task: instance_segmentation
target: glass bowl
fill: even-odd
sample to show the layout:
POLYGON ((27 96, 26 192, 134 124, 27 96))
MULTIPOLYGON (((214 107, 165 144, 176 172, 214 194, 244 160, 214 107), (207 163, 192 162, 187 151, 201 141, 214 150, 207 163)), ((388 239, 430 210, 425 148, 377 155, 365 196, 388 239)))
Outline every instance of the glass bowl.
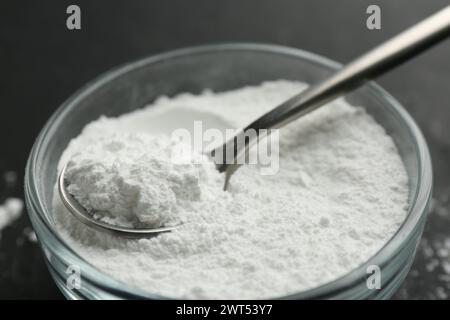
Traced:
MULTIPOLYGON (((229 90, 248 85, 259 85, 262 81, 284 79, 313 83, 325 77, 341 66, 337 62, 301 50, 271 45, 251 44, 219 44, 183 49, 146 58, 117 68, 102 75, 86 85, 66 101, 50 118, 39 135, 32 149, 26 169, 25 194, 29 215, 45 257, 50 272, 59 288, 68 299, 144 298, 155 299, 163 297, 131 287, 108 276, 85 261, 65 243, 55 230, 52 215, 52 200, 59 158, 70 140, 78 135, 85 125, 103 115, 113 117, 144 106, 162 95, 172 96, 182 92, 199 93, 207 88, 217 91, 229 90), (66 284, 73 271, 72 265, 80 267, 81 287, 66 284)), ((364 107, 386 130, 393 138, 405 165, 410 180, 409 207, 408 216, 398 231, 383 248, 364 264, 338 279, 315 288, 280 298, 291 299, 374 299, 389 298, 395 292, 410 269, 424 227, 432 190, 432 171, 429 153, 426 143, 418 127, 397 101, 375 83, 370 83, 346 97, 350 102, 364 107), (380 267, 381 289, 371 289, 367 284, 373 265, 380 267)))

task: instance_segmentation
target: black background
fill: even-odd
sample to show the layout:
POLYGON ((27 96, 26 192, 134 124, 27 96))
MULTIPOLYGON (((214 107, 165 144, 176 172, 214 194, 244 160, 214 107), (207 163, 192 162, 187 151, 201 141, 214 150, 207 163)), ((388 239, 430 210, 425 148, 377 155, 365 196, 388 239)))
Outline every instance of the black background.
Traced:
MULTIPOLYGON (((7 171, 18 172, 18 184, 8 186, 0 178, 0 203, 9 196, 23 197, 22 179, 25 163, 35 137, 53 111, 71 94, 89 80, 114 66, 149 55, 181 47, 220 42, 258 42, 279 44, 305 49, 345 63, 361 53, 448 4, 449 0, 370 0, 243 0, 115 1, 0 1, 0 177, 7 171), (66 28, 66 9, 69 4, 78 4, 81 8, 82 30, 71 31, 66 28), (366 9, 371 3, 381 6, 382 30, 368 30, 366 26, 366 9)), ((449 209, 450 183, 450 140, 448 126, 450 118, 449 94, 450 90, 450 43, 448 41, 378 80, 380 84, 396 97, 412 115, 422 129, 430 146, 434 165, 435 181, 433 208, 414 266, 405 283, 395 297, 424 299, 447 298, 450 294, 450 275, 446 274, 442 262, 450 262, 450 257, 436 253, 436 244, 441 245, 449 237, 450 225, 449 209)), ((29 224, 25 214, 18 222, 4 230, 0 242, 0 298, 61 298, 46 269, 36 244, 29 242, 23 234, 23 228, 29 224)))

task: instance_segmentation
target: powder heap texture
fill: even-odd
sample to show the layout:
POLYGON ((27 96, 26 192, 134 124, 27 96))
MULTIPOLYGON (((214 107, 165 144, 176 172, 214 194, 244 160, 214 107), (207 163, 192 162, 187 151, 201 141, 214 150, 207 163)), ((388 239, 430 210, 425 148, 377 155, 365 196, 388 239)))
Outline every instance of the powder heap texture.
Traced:
POLYGON ((214 190, 220 190, 221 180, 216 171, 214 164, 195 152, 188 152, 190 146, 186 146, 181 142, 172 140, 166 136, 151 136, 147 134, 127 133, 114 133, 100 138, 79 152, 73 155, 67 166, 66 173, 66 179, 69 183, 68 190, 94 217, 107 223, 131 227, 155 227, 177 225, 187 220, 183 215, 192 210, 193 202, 200 202, 202 193, 208 188, 214 190))
POLYGON ((408 179, 401 159, 392 140, 363 108, 351 106, 341 98, 282 128, 280 132, 280 169, 276 175, 262 176, 257 166, 242 166, 232 178, 229 190, 225 193, 216 177, 224 178, 211 170, 207 165, 178 167, 169 163, 166 152, 171 148, 170 131, 177 127, 191 127, 193 119, 202 120, 211 127, 225 125, 231 128, 239 128, 305 88, 305 83, 277 81, 222 93, 205 92, 200 95, 183 94, 172 98, 161 97, 152 106, 115 118, 102 118, 86 126, 82 133, 69 144, 60 161, 60 168, 71 160, 71 177, 84 176, 86 181, 77 181, 78 189, 73 187, 85 204, 108 210, 113 218, 125 216, 127 221, 137 218, 140 222, 160 223, 180 218, 183 223, 174 231, 146 239, 133 240, 120 238, 92 230, 79 223, 66 211, 55 192, 54 215, 60 233, 81 256, 104 272, 129 285, 152 293, 175 298, 270 298, 288 295, 320 285, 344 275, 368 260, 391 238, 405 218, 408 206, 408 179), (164 165, 163 171, 172 173, 164 177, 153 165, 149 171, 148 161, 164 165), (102 151, 84 152, 93 144, 102 151), (118 187, 114 192, 105 193, 107 185, 118 187), (166 139, 155 138, 155 131, 167 135, 166 139), (152 154, 147 147, 158 148, 152 154), (167 218, 157 212, 162 208, 167 218), (75 174, 77 170, 84 170, 82 175, 75 174), (181 188, 188 193, 179 193, 181 188))

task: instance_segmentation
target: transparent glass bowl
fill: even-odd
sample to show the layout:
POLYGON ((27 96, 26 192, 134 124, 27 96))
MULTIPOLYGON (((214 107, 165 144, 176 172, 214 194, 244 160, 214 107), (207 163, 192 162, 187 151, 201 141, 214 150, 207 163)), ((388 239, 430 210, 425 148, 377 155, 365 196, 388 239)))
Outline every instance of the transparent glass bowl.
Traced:
MULTIPOLYGON (((70 140, 78 135, 85 125, 103 115, 114 117, 141 107, 162 95, 172 96, 181 92, 199 93, 206 88, 216 91, 230 90, 248 85, 256 85, 268 80, 286 79, 314 83, 328 75, 341 65, 322 57, 301 50, 269 45, 245 44, 224 44, 184 49, 150 57, 112 70, 89 83, 67 100, 48 121, 35 142, 27 164, 25 182, 25 196, 29 214, 53 278, 67 298, 76 299, 141 298, 165 298, 129 286, 106 275, 84 260, 66 244, 56 231, 52 217, 52 200, 59 158, 70 140), (82 286, 78 289, 66 286, 70 265, 80 266, 82 286)), ((420 131, 412 119, 396 100, 376 84, 370 83, 347 97, 350 102, 365 107, 394 139, 406 167, 410 179, 409 212, 405 221, 396 234, 379 252, 363 265, 334 281, 309 290, 288 296, 275 298, 301 299, 328 298, 357 299, 389 298, 399 286, 409 270, 423 230, 432 189, 432 170, 428 148, 420 131), (366 268, 370 265, 378 265, 381 270, 381 290, 369 289, 365 283, 369 275, 366 268)))

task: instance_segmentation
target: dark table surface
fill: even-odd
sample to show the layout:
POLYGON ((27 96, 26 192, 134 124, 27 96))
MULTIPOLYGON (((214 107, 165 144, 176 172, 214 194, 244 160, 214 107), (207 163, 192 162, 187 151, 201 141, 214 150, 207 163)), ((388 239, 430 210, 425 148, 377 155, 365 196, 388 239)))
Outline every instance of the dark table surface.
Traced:
MULTIPOLYGON (((345 62, 435 11, 449 4, 449 0, 369 0, 284 0, 170 1, 25 1, 0 1, 0 203, 12 196, 23 198, 23 173, 27 157, 35 137, 52 112, 72 93, 89 80, 114 66, 149 55, 181 47, 220 42, 257 42, 281 44, 311 51, 341 62, 345 62), (82 30, 70 31, 66 28, 66 9, 69 4, 79 4, 82 14, 82 30), (366 7, 375 3, 381 7, 381 30, 367 30, 366 25, 366 7), (17 182, 13 181, 11 171, 17 175, 17 182)), ((434 200, 424 235, 411 271, 395 298, 400 299, 447 299, 450 294, 450 137, 448 127, 450 108, 447 97, 450 91, 450 42, 449 40, 378 80, 380 84, 401 102, 421 127, 430 147, 434 168, 434 200)), ((37 245, 27 238, 28 217, 25 213, 19 220, 2 231, 0 242, 0 298, 40 299, 58 299, 62 297, 49 275, 37 245)))

